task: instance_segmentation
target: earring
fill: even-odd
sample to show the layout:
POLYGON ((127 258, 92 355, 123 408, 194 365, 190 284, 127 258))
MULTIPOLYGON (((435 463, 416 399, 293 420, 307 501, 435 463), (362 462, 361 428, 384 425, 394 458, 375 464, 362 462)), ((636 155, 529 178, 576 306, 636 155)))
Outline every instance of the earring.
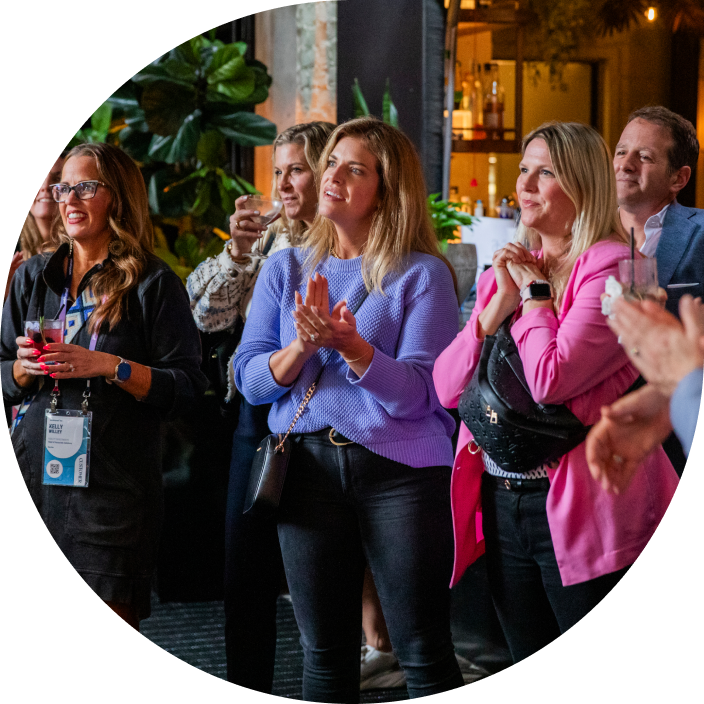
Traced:
POLYGON ((108 249, 110 253, 114 256, 119 256, 123 253, 125 249, 125 245, 123 241, 117 237, 116 237, 110 241, 108 249))

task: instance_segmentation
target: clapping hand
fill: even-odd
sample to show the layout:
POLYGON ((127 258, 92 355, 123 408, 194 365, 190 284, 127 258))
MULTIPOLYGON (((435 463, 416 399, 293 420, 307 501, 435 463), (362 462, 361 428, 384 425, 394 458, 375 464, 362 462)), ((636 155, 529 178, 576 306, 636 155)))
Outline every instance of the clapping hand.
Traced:
POLYGON ((621 398, 612 405, 601 409, 602 418, 592 427, 587 437, 585 448, 587 460, 591 474, 601 485, 604 490, 619 494, 625 491, 640 465, 651 452, 657 448, 672 430, 669 418, 669 398, 649 384, 644 387, 621 398))
POLYGON ((357 332, 355 317, 349 310, 345 301, 338 301, 330 312, 328 283, 327 279, 317 272, 314 277, 308 279, 305 302, 297 291, 295 295, 296 309, 293 313, 298 336, 305 344, 335 349, 343 355, 358 343, 361 338, 357 332))
POLYGON ((704 364, 704 308, 700 300, 685 294, 680 302, 681 322, 655 302, 649 300, 634 302, 618 299, 614 304, 614 314, 608 321, 609 326, 618 334, 630 359, 650 384, 656 386, 662 394, 668 397, 673 393, 679 381, 692 371, 704 364))

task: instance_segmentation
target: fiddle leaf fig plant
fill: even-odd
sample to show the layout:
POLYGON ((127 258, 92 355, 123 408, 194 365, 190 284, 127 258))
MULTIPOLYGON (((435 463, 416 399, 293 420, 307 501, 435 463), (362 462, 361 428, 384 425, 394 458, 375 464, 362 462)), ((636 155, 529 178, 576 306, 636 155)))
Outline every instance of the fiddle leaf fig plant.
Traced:
POLYGON ((198 35, 180 44, 147 65, 107 99, 123 122, 118 134, 120 146, 142 165, 149 192, 149 203, 153 214, 174 218, 189 214, 201 225, 227 229, 227 218, 234 210, 234 200, 245 193, 258 193, 253 185, 228 169, 228 144, 249 147, 271 144, 276 136, 276 125, 251 111, 252 106, 267 99, 271 79, 263 63, 245 57, 247 46, 243 41, 226 44, 219 40, 198 35))
POLYGON ((235 201, 240 195, 257 193, 255 187, 231 169, 230 155, 234 146, 249 147, 271 144, 277 135, 276 125, 252 111, 253 106, 266 100, 272 80, 263 63, 246 57, 247 45, 243 42, 225 43, 217 39, 199 35, 176 47, 147 66, 126 83, 91 116, 90 125, 77 132, 71 145, 88 141, 110 141, 125 150, 140 166, 147 184, 152 217, 161 234, 157 251, 182 277, 203 259, 222 247, 222 237, 227 238, 227 218, 235 209, 235 201), (174 242, 163 235, 178 226, 178 237, 174 242))

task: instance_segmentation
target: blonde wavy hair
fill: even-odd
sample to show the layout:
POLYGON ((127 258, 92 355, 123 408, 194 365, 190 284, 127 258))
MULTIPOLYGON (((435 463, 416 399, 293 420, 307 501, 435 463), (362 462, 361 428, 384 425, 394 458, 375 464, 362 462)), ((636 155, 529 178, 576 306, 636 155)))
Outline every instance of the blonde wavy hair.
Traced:
MULTIPOLYGON (((77 145, 66 156, 65 164, 73 157, 89 157, 94 158, 98 173, 98 179, 106 185, 111 195, 111 202, 108 212, 108 226, 112 233, 107 264, 92 276, 91 287, 99 302, 90 320, 90 328, 93 332, 101 322, 107 321, 111 330, 119 322, 123 313, 126 296, 138 283, 146 267, 148 255, 153 252, 153 230, 149 214, 147 190, 141 173, 134 161, 122 150, 109 144, 98 143, 77 145)), ((52 243, 56 246, 71 240, 66 232, 61 218, 57 217, 52 226, 52 243)))
POLYGON ((24 261, 44 251, 48 244, 44 242, 43 238, 35 219, 31 212, 29 212, 23 225, 19 239, 20 248, 22 255, 24 261))
MULTIPOLYGON (((574 204, 576 215, 566 242, 564 254, 544 272, 552 284, 558 309, 568 280, 577 259, 594 244, 607 239, 627 243, 628 237, 619 220, 615 178, 611 155, 605 142, 596 130, 589 126, 579 123, 554 122, 546 122, 523 138, 522 155, 532 140, 541 139, 546 143, 558 185, 574 204)), ((542 248, 540 235, 535 229, 519 224, 515 240, 525 243, 530 250, 537 250, 542 248)))
MULTIPOLYGON (((329 137, 335 129, 335 124, 323 121, 315 121, 295 125, 281 132, 275 139, 272 161, 275 165, 275 155, 277 147, 288 144, 294 144, 302 146, 307 163, 313 171, 315 178, 316 195, 319 188, 318 173, 318 163, 329 137)), ((291 221, 286 217, 285 210, 282 210, 281 217, 272 226, 276 232, 283 231, 290 233, 290 241, 294 246, 298 244, 308 227, 305 222, 298 220, 291 221)), ((280 194, 277 187, 277 180, 274 174, 272 188, 273 198, 280 199, 280 194)))
MULTIPOLYGON (((456 288, 454 269, 438 250, 438 241, 426 205, 426 188, 420 161, 414 146, 408 137, 399 130, 373 117, 362 117, 343 123, 333 132, 320 159, 318 181, 321 182, 330 156, 338 142, 345 137, 359 139, 376 159, 379 178, 378 206, 373 216, 368 238, 362 257, 362 273, 368 291, 377 290, 382 293, 385 275, 402 269, 404 260, 411 252, 427 253, 440 259, 449 267, 456 288)), ((302 246, 311 249, 304 266, 311 271, 333 250, 337 237, 334 224, 319 213, 303 239, 302 246)))

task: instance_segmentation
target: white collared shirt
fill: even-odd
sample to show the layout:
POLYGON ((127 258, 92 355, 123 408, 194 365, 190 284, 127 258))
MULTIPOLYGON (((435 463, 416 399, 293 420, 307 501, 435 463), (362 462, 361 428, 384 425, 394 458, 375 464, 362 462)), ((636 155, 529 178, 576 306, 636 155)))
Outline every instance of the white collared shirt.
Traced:
POLYGON ((645 241, 643 245, 640 249, 641 253, 649 257, 654 257, 661 236, 666 213, 671 204, 669 202, 660 212, 649 217, 644 226, 645 241))

